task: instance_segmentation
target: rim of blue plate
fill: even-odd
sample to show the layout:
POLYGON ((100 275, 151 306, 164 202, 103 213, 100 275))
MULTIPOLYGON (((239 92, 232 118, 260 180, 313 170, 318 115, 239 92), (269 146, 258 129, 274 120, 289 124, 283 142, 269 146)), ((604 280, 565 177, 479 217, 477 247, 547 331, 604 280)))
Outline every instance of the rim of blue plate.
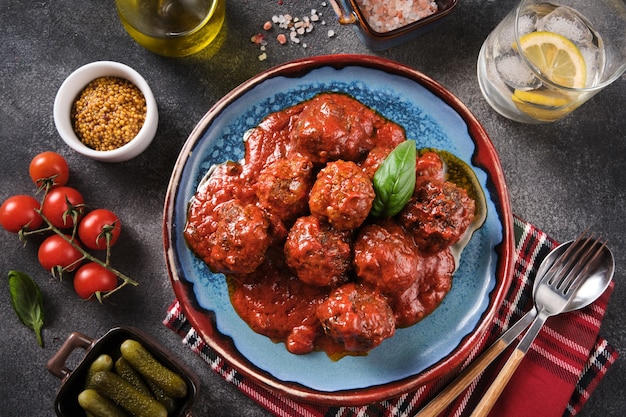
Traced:
POLYGON ((307 402, 328 405, 361 405, 383 400, 415 389, 438 378, 455 372, 479 342, 491 323, 511 283, 513 268, 514 246, 513 223, 507 188, 497 153, 485 130, 465 105, 444 87, 429 77, 405 65, 383 58, 365 55, 331 55, 296 60, 267 70, 241 84, 216 103, 198 123, 183 146, 172 173, 165 200, 163 223, 164 242, 167 268, 175 294, 192 326, 209 346, 235 369, 247 377, 276 393, 307 402), (381 72, 390 76, 403 78, 419 85, 445 104, 461 126, 461 133, 469 136, 474 145, 472 149, 464 150, 474 169, 485 173, 484 187, 492 204, 489 209, 493 228, 497 228, 497 240, 491 243, 494 263, 486 273, 493 274, 492 283, 484 290, 486 297, 473 322, 458 337, 458 343, 436 361, 428 363, 417 371, 400 375, 396 378, 387 376, 380 380, 367 380, 367 386, 341 386, 337 389, 316 385, 317 381, 300 380, 283 375, 270 365, 266 368, 252 353, 237 347, 238 340, 223 333, 220 318, 225 314, 219 309, 206 308, 207 302, 193 290, 199 284, 181 260, 180 253, 186 251, 180 235, 181 212, 187 203, 180 198, 189 194, 189 187, 195 188, 198 178, 190 178, 189 171, 199 171, 202 164, 192 159, 203 153, 198 148, 221 115, 230 109, 249 92, 267 82, 302 78, 318 70, 328 68, 338 71, 347 70, 353 67, 381 72))

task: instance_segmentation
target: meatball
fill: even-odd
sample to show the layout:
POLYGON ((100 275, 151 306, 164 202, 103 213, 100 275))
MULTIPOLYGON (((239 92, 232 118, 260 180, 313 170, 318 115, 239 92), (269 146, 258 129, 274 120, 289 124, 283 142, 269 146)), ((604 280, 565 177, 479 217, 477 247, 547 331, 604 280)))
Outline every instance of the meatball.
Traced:
POLYGON ((366 219, 371 209, 375 194, 372 182, 362 170, 353 162, 340 160, 330 163, 318 173, 317 179, 312 188, 309 199, 309 207, 312 214, 327 220, 335 228, 341 230, 347 230, 359 227, 366 219))
POLYGON ((185 225, 184 236, 189 247, 199 256, 204 258, 210 251, 211 247, 210 236, 216 231, 220 216, 220 207, 226 202, 234 200, 253 202, 256 198, 253 189, 251 193, 246 180, 242 175, 242 167, 239 163, 228 162, 212 166, 206 177, 202 181, 196 193, 190 201, 188 208, 188 217, 185 225))
POLYGON ((269 114, 258 126, 247 131, 244 136, 245 150, 245 160, 244 167, 248 176, 255 177, 264 168, 276 160, 287 156, 291 148, 289 136, 293 118, 297 117, 304 107, 303 103, 290 107, 282 111, 269 114))
POLYGON ((366 158, 360 165, 362 169, 370 179, 374 179, 373 178, 376 172, 380 166, 393 150, 393 148, 386 146, 381 146, 373 149, 369 152, 366 158))
POLYGON ((252 204, 244 204, 237 200, 232 200, 219 207, 219 219, 215 232, 209 237, 210 249, 208 256, 204 260, 215 272, 232 273, 248 273, 254 271, 264 260, 266 251, 270 243, 270 238, 268 233, 269 223, 263 210, 252 204))
POLYGON ((465 190, 448 181, 423 179, 417 183, 415 192, 405 207, 399 214, 400 223, 412 234, 419 250, 425 253, 436 253, 457 242, 466 230, 474 217, 475 203, 467 194, 465 190))
POLYGON ((196 193, 189 203, 188 214, 188 221, 186 225, 185 234, 191 240, 204 238, 214 232, 218 219, 216 208, 225 202, 233 199, 233 196, 241 186, 241 179, 240 175, 242 171, 241 165, 234 162, 229 162, 213 166, 207 176, 200 185, 196 193))
POLYGON ((284 222, 290 223, 298 217, 307 212, 309 193, 314 181, 313 165, 309 158, 298 154, 285 158, 280 159, 271 164, 259 174, 256 193, 261 206, 284 222))
POLYGON ((416 163, 416 178, 431 178, 440 180, 444 180, 444 164, 440 156, 436 152, 432 151, 427 151, 417 158, 416 163))
POLYGON ((365 226, 361 231, 354 244, 354 258, 353 262, 356 274, 360 279, 385 293, 395 292, 404 290, 417 280, 421 271, 421 258, 411 237, 397 224, 388 222, 384 225, 374 224, 365 226))
POLYGON ((365 352, 379 345, 383 340, 392 336, 395 332, 395 320, 393 312, 386 300, 380 293, 362 284, 350 282, 333 290, 325 301, 317 307, 317 315, 326 334, 332 339, 343 346, 347 352, 365 352))
POLYGON ((338 94, 320 94, 307 102, 292 130, 291 137, 298 151, 311 156, 316 163, 325 163, 329 161, 340 159, 355 161, 359 159, 370 149, 374 147, 375 122, 381 119, 377 114, 349 96, 338 94))
POLYGON ((405 290, 389 296, 390 300, 389 302, 395 314, 397 328, 406 327, 413 325, 421 320, 438 306, 451 288, 452 280, 455 267, 455 260, 449 248, 443 251, 425 258, 422 263, 421 278, 415 282, 405 290))
POLYGON ((347 272, 350 265, 351 255, 351 241, 349 233, 337 230, 315 216, 300 217, 291 228, 284 247, 285 258, 288 266, 294 270, 301 281, 316 286, 334 286, 347 280, 347 272))

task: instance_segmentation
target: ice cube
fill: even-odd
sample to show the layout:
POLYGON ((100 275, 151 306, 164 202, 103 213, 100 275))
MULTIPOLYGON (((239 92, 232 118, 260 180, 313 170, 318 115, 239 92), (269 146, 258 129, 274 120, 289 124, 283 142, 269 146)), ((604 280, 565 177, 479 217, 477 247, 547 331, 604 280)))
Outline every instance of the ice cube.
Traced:
MULTIPOLYGON (((514 24, 501 24, 497 40, 503 49, 504 50, 510 49, 515 43, 515 28, 514 24)), ((532 11, 526 11, 518 18, 518 28, 519 36, 522 36, 535 30, 535 24, 537 20, 536 13, 532 11)))
POLYGON ((541 82, 525 64, 517 52, 512 50, 508 53, 500 55, 495 58, 495 62, 496 68, 500 76, 505 83, 514 89, 527 90, 535 89, 541 86, 541 82))
POLYGON ((563 6, 559 6, 550 13, 543 17, 537 24, 538 30, 553 32, 561 35, 569 39, 579 46, 584 45, 591 44, 593 40, 593 34, 578 13, 569 7, 563 6))
POLYGON ((598 81, 602 74, 603 65, 603 58, 601 54, 601 50, 597 47, 593 45, 585 45, 580 48, 580 52, 584 59, 586 64, 586 71, 587 75, 586 86, 589 87, 595 85, 598 81))
POLYGON ((537 18, 536 12, 531 10, 527 10, 520 14, 517 21, 518 33, 520 37, 524 35, 532 32, 536 30, 537 18))

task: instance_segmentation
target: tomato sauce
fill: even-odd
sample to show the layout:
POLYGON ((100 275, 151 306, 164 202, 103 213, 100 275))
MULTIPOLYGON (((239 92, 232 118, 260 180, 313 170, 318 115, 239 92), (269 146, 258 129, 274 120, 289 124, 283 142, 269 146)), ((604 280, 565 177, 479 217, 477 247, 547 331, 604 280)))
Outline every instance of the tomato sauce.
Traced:
POLYGON ((446 180, 446 162, 434 151, 420 151, 416 166, 416 189, 407 206, 393 218, 379 220, 367 215, 375 196, 370 182, 378 167, 394 148, 406 139, 402 128, 351 97, 336 93, 323 93, 310 100, 269 115, 244 138, 246 152, 242 163, 229 162, 216 166, 190 201, 185 236, 188 245, 212 270, 226 275, 233 306, 242 319, 255 331, 285 345, 295 355, 323 349, 331 358, 337 359, 347 354, 362 355, 393 335, 396 328, 411 326, 434 310, 451 288, 455 264, 450 248, 466 231, 475 214, 475 202, 464 189, 446 180))

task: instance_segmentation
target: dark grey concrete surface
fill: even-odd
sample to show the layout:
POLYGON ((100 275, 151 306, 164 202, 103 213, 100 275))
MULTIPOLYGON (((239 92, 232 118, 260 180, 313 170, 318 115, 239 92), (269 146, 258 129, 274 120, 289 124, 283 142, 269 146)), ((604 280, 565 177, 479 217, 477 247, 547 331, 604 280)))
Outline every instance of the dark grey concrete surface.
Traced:
MULTIPOLYGON (((258 72, 295 58, 324 54, 371 53, 359 42, 351 27, 340 27, 330 7, 323 7, 322 1, 227 0, 227 23, 214 46, 195 56, 182 59, 163 58, 140 48, 125 32, 118 20, 113 0, 4 1, 0 7, 0 198, 33 191, 27 170, 28 162, 38 151, 56 150, 67 158, 72 170, 71 184, 82 191, 90 205, 106 207, 118 212, 124 224, 124 235, 112 253, 117 267, 141 282, 139 287, 122 291, 103 306, 76 298, 69 282, 57 282, 40 269, 36 259, 36 241, 23 246, 16 237, 1 231, 0 264, 4 278, 0 279, 0 416, 52 416, 59 381, 46 371, 46 363, 73 330, 98 338, 115 325, 134 325, 148 332, 200 374, 202 391, 193 412, 197 416, 266 416, 270 414, 213 373, 198 357, 180 344, 180 338, 161 324, 167 308, 174 297, 165 268, 162 245, 161 218, 167 183, 179 150, 199 119, 224 94, 258 72), (146 152, 132 161, 116 164, 99 163, 80 156, 65 146, 55 130, 52 114, 53 99, 60 84, 77 67, 96 60, 116 60, 132 66, 144 76, 154 91, 160 110, 160 123, 156 139, 146 152), (21 325, 10 307, 6 273, 11 268, 29 273, 41 286, 45 301, 44 349, 38 346, 31 331, 21 325), (289 13, 300 17, 314 8, 322 12, 326 25, 319 24, 306 39, 307 47, 292 44, 281 46, 271 38, 265 62, 258 59, 259 48, 249 40, 273 14, 289 13), (327 37, 328 28, 335 30, 335 37, 327 37)), ((626 290, 624 284, 626 257, 626 112, 626 81, 624 76, 565 120, 550 125, 523 125, 499 117, 482 98, 476 79, 476 59, 480 46, 491 29, 515 5, 513 0, 463 0, 446 24, 417 39, 377 55, 405 63, 429 75, 457 95, 482 122, 499 153, 508 184, 513 211, 559 240, 571 238, 588 226, 608 237, 617 259, 616 288, 600 333, 624 355, 626 350, 626 290)), ((603 380, 580 415, 585 416, 619 416, 626 410, 626 366, 620 358, 603 380)), ((70 356, 70 368, 80 360, 82 352, 70 356)))

